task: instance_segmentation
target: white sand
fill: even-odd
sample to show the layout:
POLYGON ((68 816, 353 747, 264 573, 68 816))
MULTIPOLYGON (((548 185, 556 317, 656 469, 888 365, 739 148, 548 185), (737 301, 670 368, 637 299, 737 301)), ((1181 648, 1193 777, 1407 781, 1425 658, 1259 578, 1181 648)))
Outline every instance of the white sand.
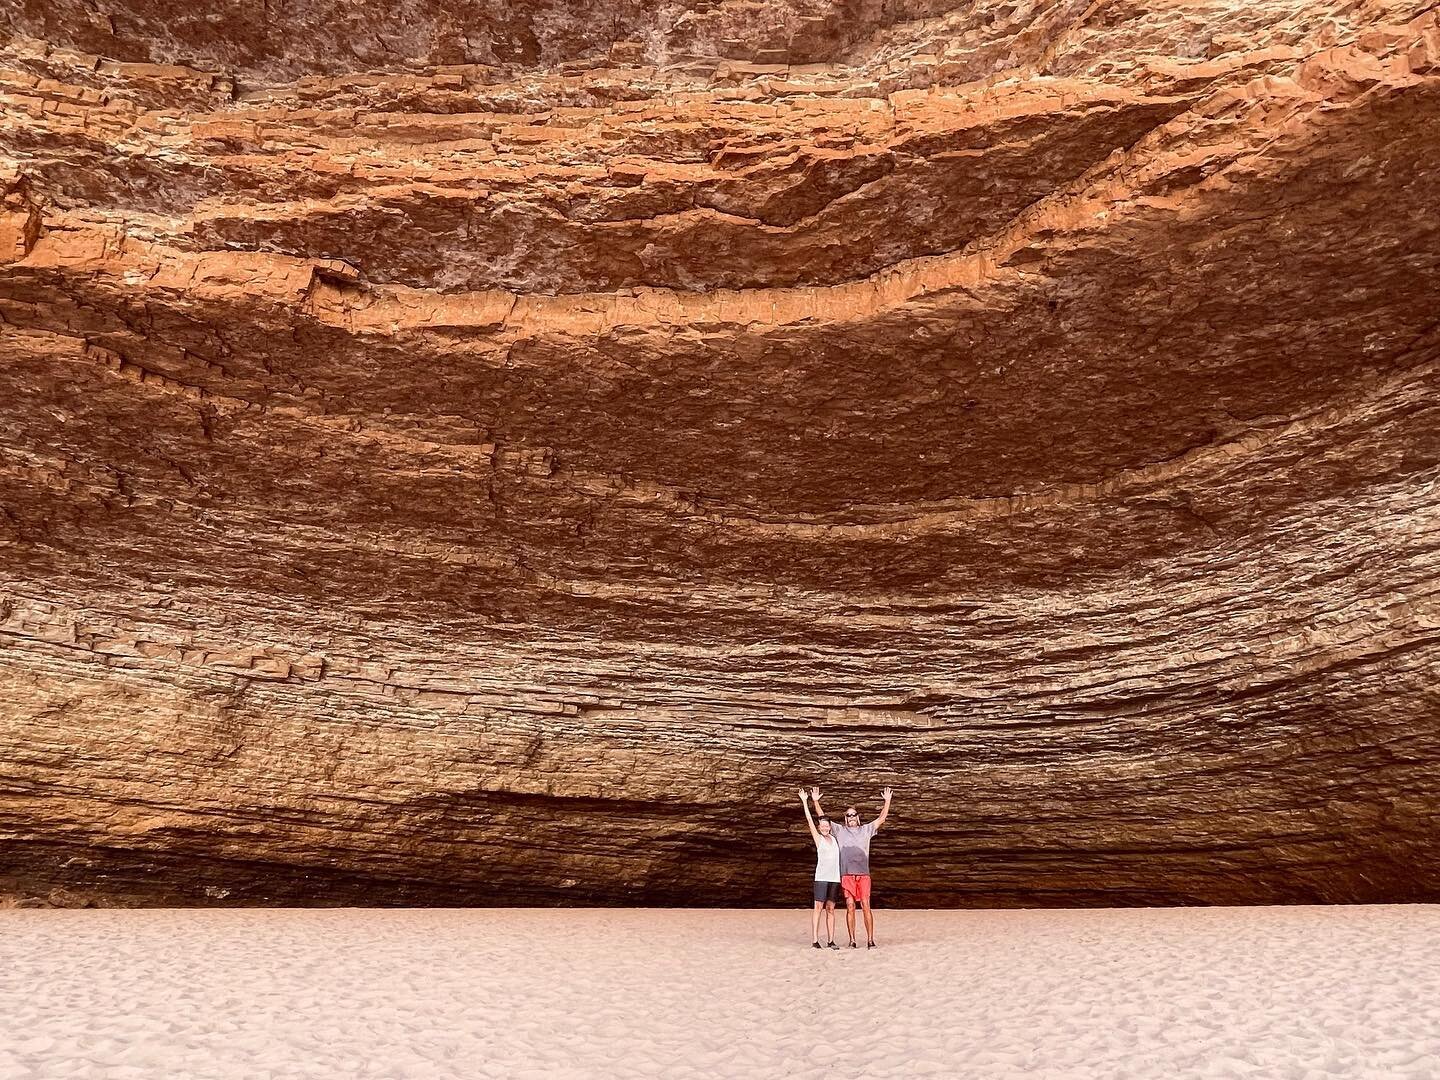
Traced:
POLYGON ((0 912, 0 1080, 272 1078, 611 1077, 976 1077, 1237 1077, 1265 1079, 1440 1077, 1440 906, 981 912, 877 912, 880 950, 810 951, 806 912, 591 910, 201 910, 0 912))

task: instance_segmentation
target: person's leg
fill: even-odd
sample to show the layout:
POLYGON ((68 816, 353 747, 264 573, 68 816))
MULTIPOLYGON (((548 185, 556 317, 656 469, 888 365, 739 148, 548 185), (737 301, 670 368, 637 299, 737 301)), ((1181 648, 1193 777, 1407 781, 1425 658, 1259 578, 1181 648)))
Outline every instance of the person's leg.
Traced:
POLYGON ((830 900, 825 905, 825 912, 827 932, 827 940, 829 944, 834 945, 835 921, 835 908, 834 901, 830 900))
POLYGON ((813 939, 815 943, 819 944, 819 935, 822 909, 826 906, 823 901, 817 900, 813 904, 812 925, 813 939))
POLYGON ((857 879, 856 895, 862 906, 864 923, 866 928, 868 947, 875 948, 874 928, 871 901, 871 891, 872 880, 869 875, 863 875, 857 879))
POLYGON ((846 896, 846 921, 850 944, 852 945, 856 943, 855 899, 847 893, 846 896))

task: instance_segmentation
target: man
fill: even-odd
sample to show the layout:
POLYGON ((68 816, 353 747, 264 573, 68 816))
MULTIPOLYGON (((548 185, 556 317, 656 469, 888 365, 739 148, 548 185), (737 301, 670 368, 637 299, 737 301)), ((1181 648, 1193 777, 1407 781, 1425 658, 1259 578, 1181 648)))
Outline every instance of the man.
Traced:
MULTIPOLYGON (((867 948, 875 948, 873 917, 871 906, 871 882, 869 862, 869 850, 870 840, 888 818, 893 791, 887 786, 882 792, 883 806, 878 818, 868 823, 861 825, 858 810, 853 806, 847 807, 842 824, 834 826, 833 833, 840 842, 840 862, 841 886, 847 905, 847 924, 850 948, 856 948, 855 906, 857 902, 861 905, 867 936, 867 948)), ((812 787, 811 792, 817 816, 822 816, 819 787, 812 787)))

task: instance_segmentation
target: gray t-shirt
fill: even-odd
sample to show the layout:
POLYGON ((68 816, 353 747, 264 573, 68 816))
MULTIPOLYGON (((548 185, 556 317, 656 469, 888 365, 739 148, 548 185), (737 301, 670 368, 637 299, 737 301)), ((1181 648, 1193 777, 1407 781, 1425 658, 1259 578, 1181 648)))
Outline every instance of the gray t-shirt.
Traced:
POLYGON ((832 820, 832 835, 836 836, 840 844, 840 871, 842 875, 866 875, 870 874, 869 861, 869 844, 877 829, 875 821, 856 827, 835 824, 832 820))

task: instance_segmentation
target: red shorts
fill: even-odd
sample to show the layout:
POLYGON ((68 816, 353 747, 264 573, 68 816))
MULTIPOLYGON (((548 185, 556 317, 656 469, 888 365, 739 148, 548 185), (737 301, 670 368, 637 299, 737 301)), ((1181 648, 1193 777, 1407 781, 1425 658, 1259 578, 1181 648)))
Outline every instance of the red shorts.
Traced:
POLYGON ((871 895, 871 877, 868 873, 863 875, 842 875, 841 882, 841 887, 847 899, 854 902, 869 902, 871 895))

